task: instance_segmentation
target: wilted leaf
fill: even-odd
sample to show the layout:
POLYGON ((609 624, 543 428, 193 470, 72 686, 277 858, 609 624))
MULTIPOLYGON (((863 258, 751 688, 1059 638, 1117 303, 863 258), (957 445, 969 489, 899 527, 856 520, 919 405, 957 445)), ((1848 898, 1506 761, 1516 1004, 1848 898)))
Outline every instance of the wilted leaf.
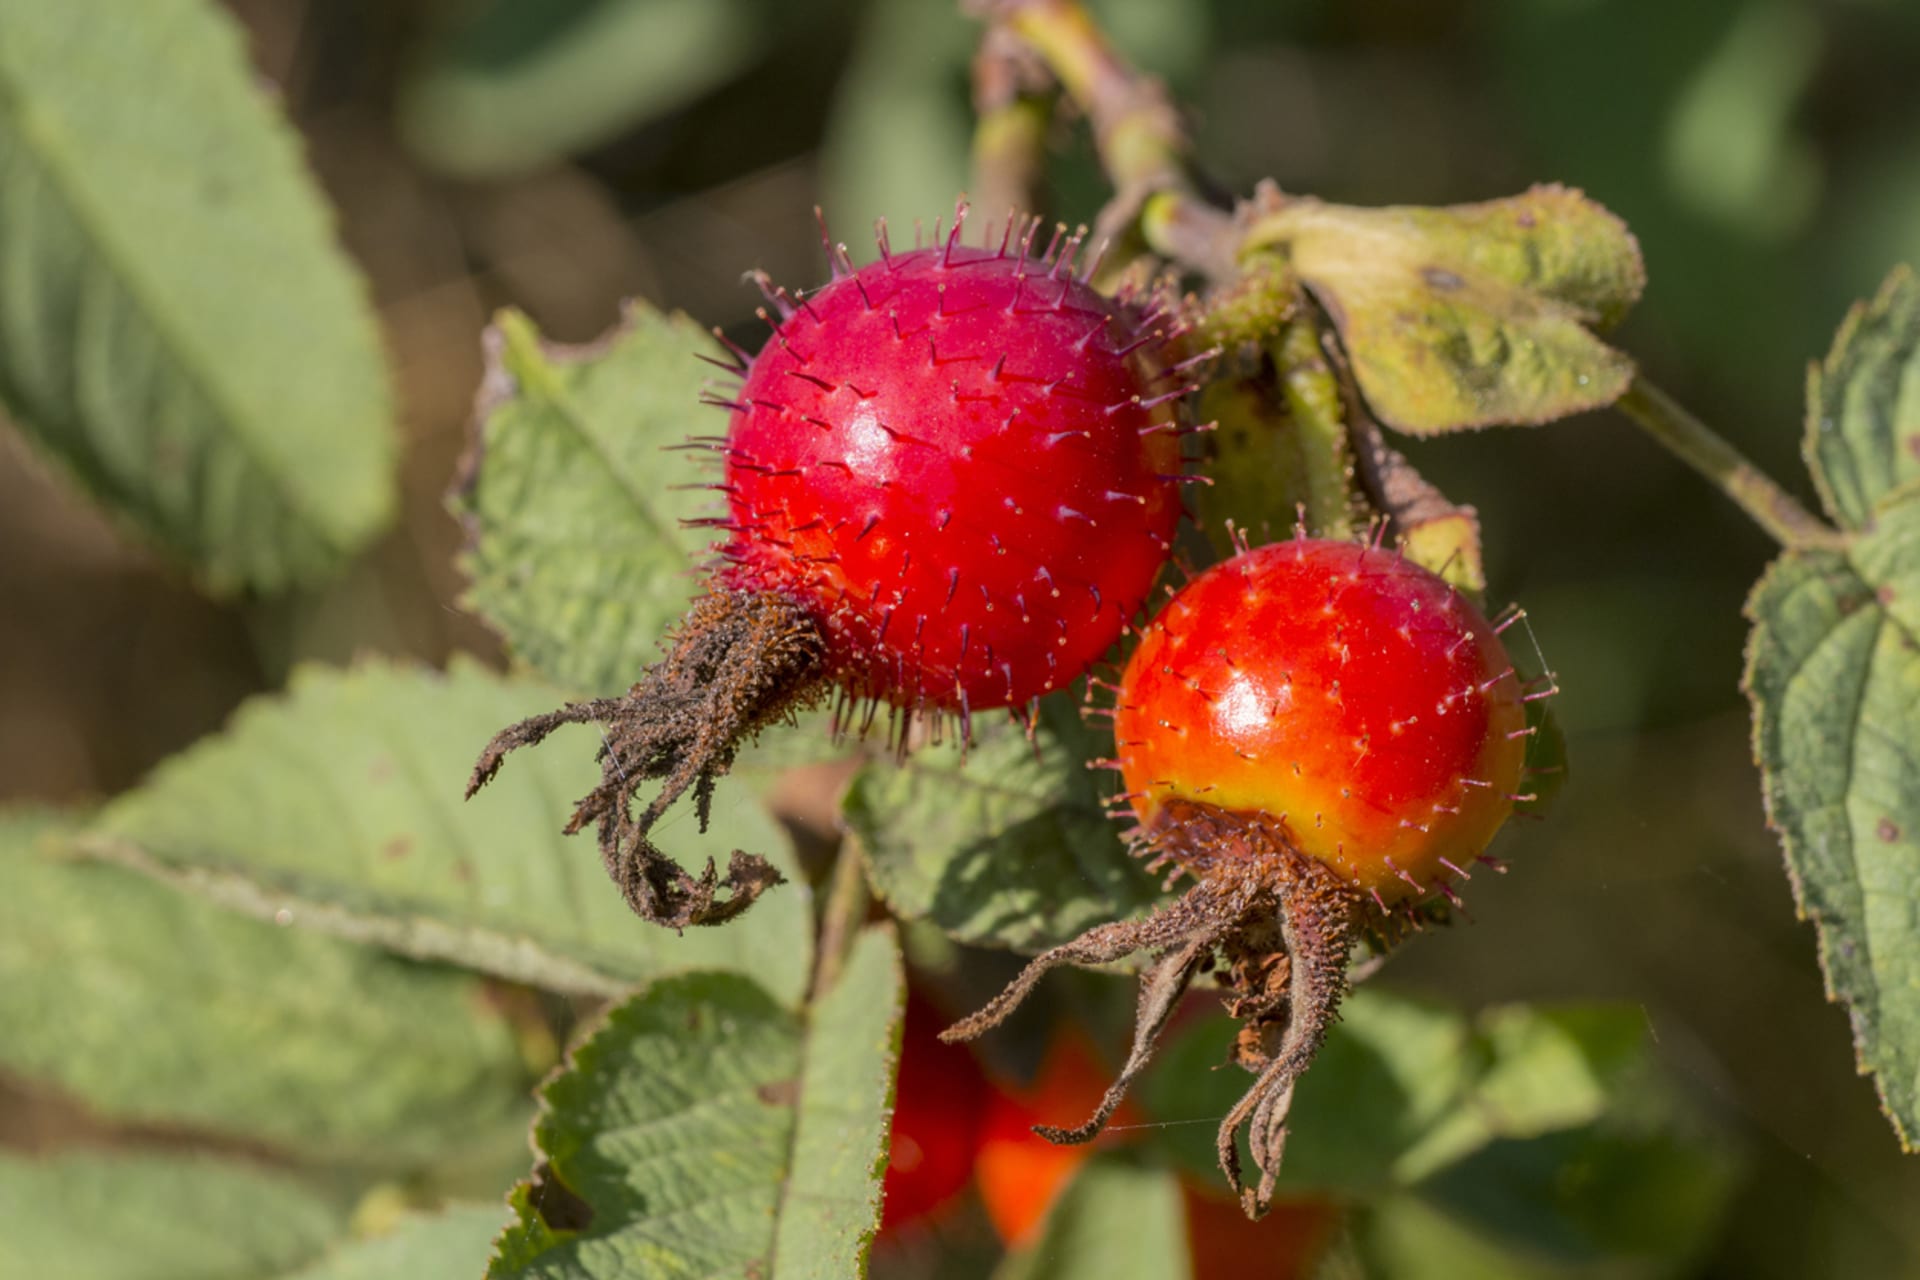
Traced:
POLYGON ((1186 1240, 1187 1223, 1178 1179, 1171 1170, 1146 1167, 1121 1157, 1096 1156, 1081 1168, 1049 1212, 1040 1238, 1028 1248, 1011 1256, 995 1274, 995 1280, 1182 1280, 1190 1274, 1186 1240))
POLYGON ((702 384, 713 371, 695 357, 718 350, 692 321, 634 304, 622 325, 593 346, 568 348, 544 343, 524 314, 502 311, 486 338, 488 366, 468 453, 451 503, 469 531, 461 565, 471 581, 464 601, 500 631, 517 657, 566 689, 609 695, 622 692, 659 653, 660 640, 687 608, 711 535, 681 522, 724 509, 692 486, 719 481, 718 463, 706 466, 661 450, 696 434, 725 432, 723 412, 697 403, 702 384))
POLYGON ((118 868, 53 858, 68 823, 24 815, 0 823, 0 1027, 0 1067, 14 1077, 53 1087, 106 1119, 195 1129, 259 1142, 312 1157, 354 1162, 428 1162, 507 1136, 522 1114, 529 1080, 511 1029, 472 975, 403 962, 379 951, 238 916, 118 868))
POLYGON ((509 1212, 501 1205, 460 1205, 430 1214, 409 1215, 385 1235, 341 1244, 321 1260, 285 1276, 281 1280, 467 1280, 483 1274, 490 1256, 492 1244, 509 1212))
MULTIPOLYGON (((590 835, 561 836, 574 801, 597 781, 592 730, 568 730, 513 759, 494 782, 468 803, 459 798, 476 755, 498 728, 558 704, 561 695, 536 681, 503 679, 459 660, 447 674, 370 662, 347 673, 309 667, 295 672, 287 695, 255 699, 240 709, 228 729, 164 763, 141 787, 109 804, 82 841, 86 851, 164 875, 237 908, 432 959, 443 959, 538 986, 610 994, 670 969, 725 968, 751 973, 782 1001, 797 1001, 808 969, 810 911, 802 889, 785 885, 766 895, 747 928, 697 929, 680 936, 635 919, 604 872, 590 835)), ((745 789, 723 784, 714 804, 712 829, 702 836, 690 809, 659 827, 660 842, 690 866, 743 847, 793 871, 789 843, 781 829, 745 789)))
POLYGON ((1872 302, 1856 305, 1840 328, 1828 357, 1809 371, 1808 418, 1804 452, 1828 512, 1851 529, 1867 526, 1880 499, 1907 482, 1920 479, 1920 284, 1909 267, 1894 270, 1872 302))
POLYGON ((742 72, 767 45, 778 8, 745 0, 553 0, 532 6, 517 0, 494 0, 452 11, 451 25, 437 35, 400 95, 400 125, 411 147, 436 169, 468 178, 513 176, 610 140, 627 129, 677 108, 742 72))
POLYGON ((1113 787, 1110 775, 1087 769, 1100 739, 1081 724, 1077 706, 1063 694, 1042 700, 1033 742, 1012 724, 985 728, 963 761, 957 745, 922 748, 902 761, 872 761, 854 778, 842 807, 849 830, 861 840, 875 888, 895 911, 908 918, 926 917, 962 941, 1032 952, 1068 940, 1094 923, 1146 909, 1158 896, 1157 885, 1128 854, 1101 802, 1113 787))
POLYGON ((834 988, 804 1014, 794 1013, 738 974, 691 974, 662 980, 615 1009, 541 1092, 542 1112, 535 1126, 536 1170, 511 1198, 518 1217, 499 1243, 489 1276, 633 1277, 755 1275, 774 1280, 802 1277, 836 1280, 859 1275, 878 1219, 879 1176, 885 1161, 889 1101, 904 995, 899 952, 890 930, 879 927, 858 939, 834 988))
MULTIPOLYGON (((1472 1021, 1452 1010, 1377 991, 1361 989, 1349 998, 1324 1048, 1297 1088, 1280 1184, 1284 1192, 1333 1192, 1362 1198, 1413 1184, 1497 1139, 1529 1137, 1594 1122, 1644 1067, 1644 1017, 1629 1008, 1494 1008, 1472 1021)), ((1226 1060, 1235 1027, 1223 1017, 1197 1027, 1165 1047, 1141 1094, 1153 1119, 1173 1124, 1155 1134, 1197 1174, 1217 1179, 1211 1127, 1180 1122, 1224 1115, 1254 1078, 1239 1069, 1210 1070, 1226 1060)))
POLYGON ((0 400, 18 424, 117 513, 192 566, 212 588, 279 588, 324 574, 386 526, 394 506, 392 410, 376 332, 361 286, 333 243, 328 212, 303 168, 294 134, 269 110, 233 21, 203 0, 147 0, 131 6, 100 0, 0 0, 0 347, 0 400))
POLYGON ((1363 209, 1292 197, 1258 213, 1248 247, 1283 246, 1296 272, 1335 324, 1361 392, 1381 422, 1408 433, 1429 434, 1499 424, 1537 424, 1609 404, 1625 390, 1634 373, 1632 360, 1598 340, 1590 330, 1617 322, 1641 293, 1645 277, 1637 243, 1621 221, 1575 190, 1541 185, 1513 198, 1444 208, 1398 207, 1363 209))
POLYGON ((257 1280, 295 1267, 318 1254, 344 1226, 339 1209, 287 1174, 246 1162, 187 1155, 69 1153, 37 1159, 0 1150, 0 1237, 3 1241, 7 1275, 81 1280, 257 1280))
POLYGON ((1920 500, 1884 504, 1871 532, 1861 535, 1847 552, 1791 552, 1775 562, 1755 588, 1747 606, 1753 628, 1746 677, 1770 823, 1780 834, 1800 911, 1816 925, 1829 994, 1849 1006, 1860 1070, 1872 1073, 1891 1121, 1910 1150, 1920 1138, 1920 869, 1920 500))

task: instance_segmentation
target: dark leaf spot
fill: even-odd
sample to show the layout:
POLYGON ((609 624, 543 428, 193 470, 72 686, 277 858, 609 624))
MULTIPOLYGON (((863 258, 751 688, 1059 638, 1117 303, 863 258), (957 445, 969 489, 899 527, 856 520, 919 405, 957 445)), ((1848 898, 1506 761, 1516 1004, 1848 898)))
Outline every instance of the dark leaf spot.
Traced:
POLYGON ((411 836, 401 835, 388 840, 381 848, 381 856, 388 860, 397 860, 405 857, 413 851, 414 841, 411 836))
POLYGON ((561 1182, 549 1163, 542 1161, 533 1172, 527 1201, 549 1228, 556 1231, 577 1232, 586 1230, 591 1224, 594 1214, 592 1207, 577 1194, 561 1182))
POLYGON ((756 1094, 762 1102, 770 1106, 791 1107, 797 1103, 799 1091, 797 1079, 791 1078, 765 1083, 757 1087, 756 1094))
POLYGON ((369 770, 369 781, 374 784, 380 784, 388 781, 393 777, 395 770, 394 762, 389 758, 383 756, 375 759, 369 770))
POLYGON ((1883 816, 1878 822, 1876 830, 1879 837, 1882 841, 1889 843, 1897 842, 1902 834, 1898 825, 1889 818, 1883 816))
POLYGON ((1439 267, 1430 266, 1422 269, 1421 275, 1424 281, 1433 289, 1449 292, 1460 289, 1466 283, 1458 274, 1439 267))

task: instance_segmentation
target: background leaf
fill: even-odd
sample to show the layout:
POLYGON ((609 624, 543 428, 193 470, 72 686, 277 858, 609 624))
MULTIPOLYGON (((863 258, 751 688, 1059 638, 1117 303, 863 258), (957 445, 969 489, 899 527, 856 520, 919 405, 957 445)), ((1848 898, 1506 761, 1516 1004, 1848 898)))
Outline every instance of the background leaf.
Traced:
POLYGON ((768 45, 779 8, 744 0, 550 0, 540 5, 496 0, 454 11, 447 27, 436 35, 401 94, 399 122, 410 146, 435 169, 467 178, 510 177, 610 140, 629 127, 675 109, 741 73, 768 45))
POLYGON ((7 889, 0 904, 0 1068, 27 1082, 53 1086, 105 1119, 196 1129, 333 1161, 423 1163, 500 1143, 521 1123, 529 1080, 510 1026, 471 975, 414 964, 327 937, 284 929, 226 912, 119 868, 58 860, 33 847, 56 848, 65 825, 41 815, 0 819, 0 860, 7 889))
POLYGON ((458 1205, 438 1212, 409 1215, 384 1235, 340 1245, 321 1260, 286 1276, 283 1280, 469 1280, 484 1273, 493 1242, 508 1212, 500 1205, 458 1205))
POLYGON ((1049 1212, 1041 1236, 1032 1246, 1011 1256, 996 1273, 995 1280, 1183 1280, 1190 1275, 1186 1244, 1187 1223, 1177 1177, 1171 1170, 1154 1168, 1104 1154, 1088 1161, 1049 1212))
MULTIPOLYGON (((1365 988, 1349 997, 1323 1051, 1297 1088, 1280 1186, 1295 1192, 1331 1192, 1359 1198, 1409 1186, 1499 1138, 1527 1138, 1592 1122, 1609 1107, 1617 1091, 1645 1074, 1645 1020, 1631 1008, 1577 1007, 1556 1010, 1511 1006, 1487 1010, 1474 1022, 1448 1008, 1365 988)), ((1168 1044, 1140 1094, 1152 1118, 1171 1124, 1158 1135, 1195 1175, 1218 1179, 1211 1127, 1180 1122, 1224 1115, 1252 1081, 1239 1069, 1208 1070, 1227 1060, 1234 1026, 1216 1017, 1168 1044)))
POLYGON ((1914 927, 1914 905, 1920 894, 1920 642, 1920 500, 1884 505, 1873 530, 1860 536, 1848 553, 1790 553, 1777 561, 1755 587, 1747 609, 1754 624, 1745 683, 1753 707, 1755 754, 1761 766, 1769 820, 1781 838, 1800 911, 1816 925, 1829 995, 1849 1006, 1859 1068, 1873 1075, 1889 1117, 1909 1150, 1920 1140, 1920 934, 1914 927))
POLYGON ((191 1155, 71 1153, 36 1159, 0 1150, 0 1237, 4 1239, 7 1275, 83 1280, 251 1280, 287 1271, 319 1253, 344 1226, 341 1210, 290 1176, 252 1163, 191 1155))
POLYGON ((880 927, 858 939, 834 988, 805 1015, 795 1014, 738 974, 692 974, 663 980, 616 1008, 541 1092, 542 1112, 533 1133, 540 1164, 512 1196, 519 1222, 502 1237, 489 1275, 620 1277, 763 1275, 769 1280, 859 1276, 878 1215, 879 1177, 885 1158, 889 1098, 904 998, 900 956, 890 930, 880 927))
MULTIPOLYGON (((1543 1134, 1527 1140, 1501 1139, 1489 1144, 1420 1186, 1420 1200, 1523 1258, 1540 1260, 1546 1275, 1599 1267, 1608 1275, 1691 1275, 1686 1266, 1710 1239, 1734 1186, 1737 1167, 1724 1149, 1686 1134, 1609 1120, 1543 1134)), ((1449 1274, 1480 1274, 1458 1268, 1449 1274)))
POLYGON ((460 563, 471 584, 463 601, 499 630, 516 656, 567 689, 610 695, 624 691, 659 654, 660 641, 689 605, 710 536, 681 522, 719 510, 710 494, 670 486, 720 480, 717 463, 707 468, 661 450, 694 434, 725 432, 725 412, 696 403, 709 369, 695 358, 718 349, 691 320, 633 303, 623 324, 591 347, 545 344, 524 314, 503 311, 486 334, 488 368, 469 453, 453 501, 470 539, 460 563))
MULTIPOLYGON (((669 969, 728 968, 752 974, 782 1002, 797 1002, 808 970, 811 909, 799 883, 777 888, 755 907, 750 927, 671 932, 637 921, 604 873, 590 834, 570 839, 559 834, 576 799, 598 780, 591 729, 565 730, 538 749, 522 752, 470 803, 459 798, 476 754, 499 727, 559 703, 561 695, 536 681, 499 679, 468 660, 445 673, 370 662, 348 673, 309 667, 295 672, 287 694, 246 703, 226 730, 163 764, 144 785, 109 804, 85 834, 86 851, 167 876, 235 907, 348 937, 554 989, 612 994, 669 969)), ((791 847, 783 831, 744 787, 723 783, 704 837, 687 807, 659 827, 661 843, 691 866, 738 848, 766 854, 792 875, 791 847)))
POLYGON ((189 564, 215 589, 284 587, 325 573, 387 525, 394 507, 392 411, 377 336, 360 284, 334 246, 326 210, 302 167, 296 140, 266 106, 236 29, 217 7, 194 0, 155 0, 130 7, 101 0, 0 0, 0 330, 0 400, 20 426, 120 515, 189 564))
POLYGON ((1920 284, 1909 267, 1894 270, 1872 302, 1856 305, 1844 321, 1825 360, 1812 366, 1808 380, 1808 417, 1804 450, 1827 511, 1850 529, 1869 525, 1875 505, 1890 492, 1920 477, 1920 284))
POLYGON ((922 747, 902 761, 871 760, 854 779, 843 801, 846 826, 861 842, 875 888, 895 911, 908 918, 928 918, 952 936, 974 943, 1034 952, 1070 939, 1094 923, 1144 910, 1158 899, 1158 885, 1128 854, 1117 834, 1120 826, 1102 807, 1110 777, 1085 767, 1104 743, 1081 723, 1077 703, 1066 695, 1042 699, 1033 743, 1012 723, 980 730, 963 763, 958 746, 922 747))
POLYGON ((1355 208, 1293 198, 1261 218, 1260 239, 1286 245, 1294 269, 1331 317, 1369 407, 1382 422, 1407 433, 1428 434, 1499 424, 1537 424, 1609 404, 1625 390, 1635 371, 1631 359, 1596 339, 1589 329, 1618 322, 1643 289, 1646 275, 1637 244, 1623 222, 1581 193, 1557 186, 1538 186, 1515 198, 1441 208, 1355 208))

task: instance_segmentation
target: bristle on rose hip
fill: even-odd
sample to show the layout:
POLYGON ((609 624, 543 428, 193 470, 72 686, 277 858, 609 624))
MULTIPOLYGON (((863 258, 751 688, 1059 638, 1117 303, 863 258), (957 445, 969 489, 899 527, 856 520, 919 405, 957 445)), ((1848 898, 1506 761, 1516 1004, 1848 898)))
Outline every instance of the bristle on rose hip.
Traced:
POLYGON ((965 205, 930 246, 897 252, 880 231, 877 260, 856 270, 842 247, 826 241, 832 280, 804 296, 761 282, 774 331, 756 356, 734 348, 740 383, 707 397, 729 413, 717 488, 725 510, 703 523, 718 530, 708 589, 671 637, 667 655, 622 697, 577 704, 504 730, 481 757, 468 793, 485 783, 511 749, 539 741, 562 723, 595 722, 604 728, 603 782, 579 804, 568 830, 596 822, 607 867, 639 914, 676 927, 717 922, 741 911, 776 876, 764 861, 738 852, 726 878, 692 876, 653 846, 647 834, 668 806, 691 787, 704 826, 714 779, 729 768, 739 744, 769 725, 838 694, 835 731, 863 732, 884 706, 896 746, 916 721, 954 719, 964 738, 977 711, 1025 706, 1081 677, 1133 622, 1169 553, 1181 506, 1181 405, 1192 364, 1162 358, 1173 329, 1165 314, 1102 296, 1076 270, 1081 236, 1058 234, 1043 254, 1032 252, 1038 223, 1006 224, 984 246, 964 243, 965 205), (629 812, 637 788, 656 779, 662 788, 637 816, 629 812))
POLYGON ((1418 923, 1428 903, 1457 901, 1456 887, 1515 807, 1525 767, 1527 695, 1495 629, 1473 603, 1437 576, 1382 547, 1305 538, 1246 550, 1187 582, 1145 628, 1114 693, 1113 721, 1121 795, 1137 821, 1133 848, 1156 869, 1172 868, 1195 881, 1186 895, 1140 920, 1101 925, 1035 959, 998 998, 944 1034, 971 1039, 1004 1019, 1046 971, 1061 964, 1104 964, 1145 949, 1158 957, 1145 973, 1132 1051, 1093 1117, 1077 1129, 1045 1132, 1056 1141, 1085 1142, 1101 1129, 1149 1058, 1154 1041, 1195 973, 1211 968, 1241 1029, 1233 1059, 1259 1078, 1218 1128, 1217 1150, 1222 1169, 1254 1217, 1272 1200, 1295 1080, 1312 1063, 1348 987, 1348 954, 1363 936, 1383 950, 1418 923), (1243 1128, 1260 1178, 1255 1188, 1240 1185, 1238 1137, 1243 1128))

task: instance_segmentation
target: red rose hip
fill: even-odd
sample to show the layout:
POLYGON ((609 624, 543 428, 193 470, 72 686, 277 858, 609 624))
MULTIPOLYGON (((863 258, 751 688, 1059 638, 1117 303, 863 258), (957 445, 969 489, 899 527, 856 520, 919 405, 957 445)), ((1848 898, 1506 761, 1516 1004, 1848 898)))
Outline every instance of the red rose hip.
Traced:
POLYGON ((854 699, 955 710, 1023 704, 1076 678, 1117 639, 1165 563, 1180 505, 1174 482, 1181 462, 1168 391, 1156 395, 1131 318, 1059 266, 950 241, 945 247, 892 255, 841 278, 795 308, 745 374, 726 442, 726 491, 731 521, 719 582, 732 589, 779 592, 803 608, 824 632, 826 674, 854 699))
POLYGON ((1472 603, 1441 579, 1394 553, 1347 543, 1304 539, 1252 549, 1198 576, 1152 621, 1127 666, 1114 716, 1118 759, 1133 808, 1148 831, 1161 821, 1169 800, 1201 802, 1234 812, 1261 813, 1284 824, 1292 845, 1367 892, 1390 901, 1424 893, 1472 864, 1511 812, 1525 755, 1525 716, 1519 681, 1496 633, 1472 603))
POLYGON ((915 719, 956 714, 964 736, 974 710, 1023 706, 1081 676, 1123 633, 1167 558, 1181 508, 1178 400, 1192 389, 1154 359, 1169 333, 1155 318, 1097 293, 1072 269, 1079 238, 1034 257, 1031 225, 989 249, 960 243, 962 209, 945 241, 895 255, 881 235, 881 260, 856 271, 841 248, 828 247, 834 279, 804 299, 768 289, 781 317, 758 357, 736 350, 741 386, 715 402, 731 410, 726 437, 697 443, 721 453, 724 515, 702 522, 720 530, 716 570, 659 661, 624 696, 577 703, 504 729, 483 752, 467 789, 470 796, 516 747, 534 744, 566 722, 601 725, 603 780, 576 808, 566 830, 596 823, 606 866, 637 914, 675 928, 730 919, 780 877, 765 860, 736 850, 724 879, 710 865, 698 878, 653 846, 648 834, 674 800, 691 788, 704 829, 713 786, 745 739, 838 691, 834 728, 867 728, 879 706, 890 706, 889 736, 903 744, 915 719), (637 815, 631 811, 638 788, 657 779, 661 789, 637 815))
POLYGON ((1383 949, 1416 926, 1437 892, 1446 902, 1518 801, 1529 728, 1523 690, 1494 627, 1449 584, 1390 550, 1304 538, 1248 550, 1190 580, 1146 627, 1118 686, 1113 716, 1125 800, 1137 818, 1135 852, 1193 876, 1192 889, 1142 920, 1101 925, 1035 959, 1002 995, 945 1035, 971 1039, 1002 1020, 1047 970, 1065 963, 1104 964, 1144 949, 1158 954, 1144 974, 1132 1053, 1091 1119, 1077 1129, 1041 1131, 1055 1141, 1078 1143, 1098 1133, 1148 1059, 1154 1042, 1195 973, 1213 971, 1228 1009, 1242 1021, 1233 1059, 1259 1077, 1218 1129, 1218 1159, 1251 1217, 1265 1211, 1274 1191, 1294 1084, 1314 1058, 1348 987, 1348 954, 1361 936, 1383 949), (1237 1135, 1244 1126, 1260 1179, 1256 1190, 1241 1188, 1237 1135))

